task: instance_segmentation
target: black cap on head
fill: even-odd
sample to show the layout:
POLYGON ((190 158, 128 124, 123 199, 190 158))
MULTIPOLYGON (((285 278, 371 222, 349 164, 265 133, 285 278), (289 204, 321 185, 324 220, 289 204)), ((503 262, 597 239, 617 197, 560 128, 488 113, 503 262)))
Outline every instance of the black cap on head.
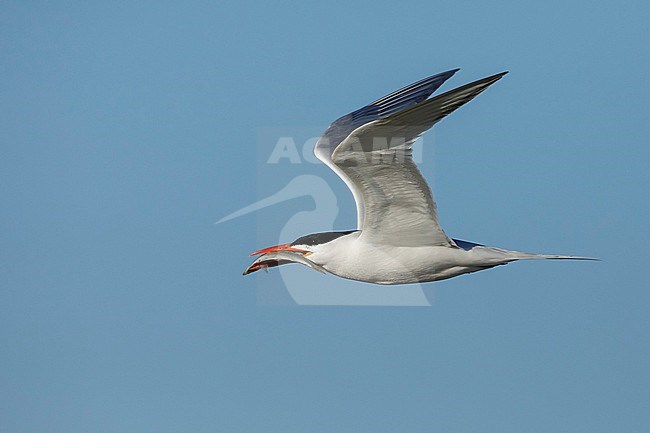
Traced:
POLYGON ((342 236, 356 232, 356 230, 350 230, 352 231, 332 232, 325 232, 306 235, 301 237, 296 240, 291 244, 292 246, 299 245, 307 245, 311 246, 323 244, 330 242, 342 236))

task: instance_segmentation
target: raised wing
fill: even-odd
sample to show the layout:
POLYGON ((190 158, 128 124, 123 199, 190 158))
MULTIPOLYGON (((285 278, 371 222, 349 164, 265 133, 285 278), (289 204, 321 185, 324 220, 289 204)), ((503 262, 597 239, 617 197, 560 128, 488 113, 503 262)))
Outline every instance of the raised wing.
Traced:
POLYGON ((360 238, 367 242, 398 246, 455 245, 439 225, 435 202, 430 189, 412 159, 412 143, 420 135, 446 116, 475 97, 503 76, 505 72, 463 86, 390 115, 360 126, 338 145, 331 156, 331 161, 344 176, 356 199, 362 202, 364 212, 360 227, 362 233, 360 238))
POLYGON ((335 172, 346 183, 353 193, 357 207, 358 221, 358 228, 360 228, 363 220, 363 207, 362 202, 356 194, 350 181, 346 176, 331 160, 331 156, 337 146, 357 128, 367 123, 383 118, 424 101, 448 79, 456 73, 458 69, 448 71, 431 76, 398 90, 338 119, 331 124, 317 143, 314 150, 315 155, 335 172))

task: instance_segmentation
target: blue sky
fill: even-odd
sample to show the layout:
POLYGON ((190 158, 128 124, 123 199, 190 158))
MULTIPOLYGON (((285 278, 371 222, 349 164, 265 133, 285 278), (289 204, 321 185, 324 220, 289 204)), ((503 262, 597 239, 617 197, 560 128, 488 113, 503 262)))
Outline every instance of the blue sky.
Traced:
MULTIPOLYGON (((648 229, 649 96, 648 7, 645 2, 410 2, 361 1, 352 3, 158 2, 3 2, 0 18, 0 192, 0 432, 384 432, 460 432, 643 431, 650 424, 648 229), (331 120, 410 82, 453 67, 462 67, 444 90, 507 69, 511 74, 434 128, 434 148, 425 150, 422 168, 438 200, 442 225, 451 236, 512 249, 597 256, 600 263, 519 263, 423 287, 434 306, 426 308, 270 306, 263 288, 277 289, 277 274, 241 276, 252 250, 277 242, 278 232, 262 223, 314 205, 305 197, 215 226, 214 222, 282 186, 286 179, 260 177, 260 132, 273 128, 325 128, 331 120)), ((354 228, 352 199, 342 183, 323 166, 302 163, 291 170, 324 178, 338 197, 337 229, 354 228)))

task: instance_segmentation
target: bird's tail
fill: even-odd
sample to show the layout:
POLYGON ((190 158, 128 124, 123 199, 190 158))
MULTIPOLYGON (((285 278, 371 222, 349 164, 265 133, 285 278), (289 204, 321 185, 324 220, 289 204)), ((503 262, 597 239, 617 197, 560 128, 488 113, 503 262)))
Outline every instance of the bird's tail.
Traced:
POLYGON ((458 245, 462 248, 466 249, 467 245, 471 245, 470 250, 476 252, 475 256, 483 263, 487 263, 493 266, 501 265, 520 260, 538 260, 542 259, 563 260, 601 261, 600 259, 589 257, 565 255, 547 254, 539 254, 529 253, 479 245, 466 242, 458 245))
POLYGON ((527 253, 516 251, 507 251, 512 255, 514 259, 518 260, 527 259, 540 259, 563 260, 580 260, 597 261, 601 261, 598 258, 566 255, 542 254, 527 253))

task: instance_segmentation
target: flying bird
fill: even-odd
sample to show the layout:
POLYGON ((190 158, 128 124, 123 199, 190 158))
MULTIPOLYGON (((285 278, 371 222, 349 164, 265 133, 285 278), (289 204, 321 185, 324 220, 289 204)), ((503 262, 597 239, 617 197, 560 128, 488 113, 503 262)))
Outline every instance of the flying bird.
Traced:
POLYGON ((595 260, 587 257, 523 253, 450 238, 439 225, 436 205, 431 190, 412 159, 412 144, 422 134, 442 119, 475 97, 504 76, 507 71, 478 80, 434 97, 429 98, 443 83, 459 70, 455 69, 428 77, 381 98, 334 121, 315 145, 314 154, 341 178, 352 192, 357 208, 357 230, 308 234, 291 242, 262 249, 251 254, 260 256, 244 271, 244 275, 263 269, 291 263, 299 263, 320 272, 327 272, 348 279, 380 284, 406 284, 442 280, 524 259, 558 259, 595 260))

